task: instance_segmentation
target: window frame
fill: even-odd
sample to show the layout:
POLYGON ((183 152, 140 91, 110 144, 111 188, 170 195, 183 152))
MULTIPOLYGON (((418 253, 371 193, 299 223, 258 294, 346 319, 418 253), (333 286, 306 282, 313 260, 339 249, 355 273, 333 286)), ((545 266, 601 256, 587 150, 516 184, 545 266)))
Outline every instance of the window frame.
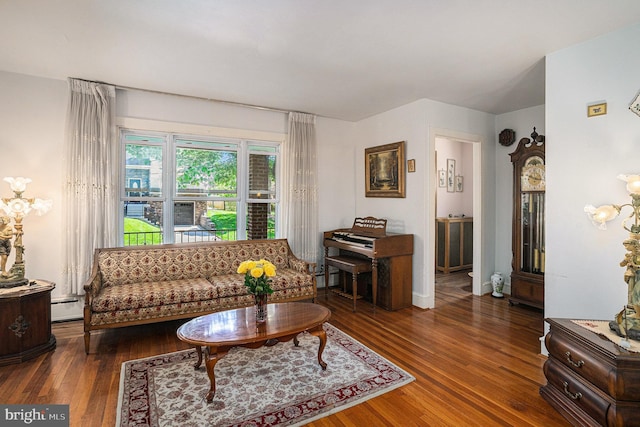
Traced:
POLYGON ((206 196, 194 200, 201 201, 231 201, 236 203, 236 240, 247 240, 246 218, 249 203, 275 203, 275 238, 280 238, 282 229, 281 218, 281 178, 283 138, 273 139, 239 138, 212 135, 209 131, 204 134, 199 133, 162 131, 141 129, 133 126, 119 126, 120 155, 121 153, 118 182, 119 192, 118 245, 124 246, 124 204, 131 201, 152 202, 163 202, 162 224, 171 224, 171 226, 162 226, 162 244, 171 244, 175 242, 174 203, 182 201, 192 202, 195 198, 177 195, 177 163, 176 154, 178 148, 199 148, 224 151, 224 149, 237 152, 236 179, 236 197, 206 196), (161 138, 162 142, 139 141, 140 145, 162 146, 162 196, 127 196, 125 184, 126 178, 126 145, 139 142, 127 139, 128 134, 143 137, 161 138), (251 199, 249 193, 249 157, 253 154, 275 156, 275 197, 267 199, 251 199), (255 150, 255 147, 265 147, 265 150, 255 150))

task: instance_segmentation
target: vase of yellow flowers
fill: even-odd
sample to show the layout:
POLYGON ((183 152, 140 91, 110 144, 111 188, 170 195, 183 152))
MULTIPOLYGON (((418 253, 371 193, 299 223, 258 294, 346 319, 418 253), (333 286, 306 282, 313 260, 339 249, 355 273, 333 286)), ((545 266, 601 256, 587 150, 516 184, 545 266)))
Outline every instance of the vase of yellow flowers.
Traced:
POLYGON ((256 322, 264 322, 267 318, 267 295, 273 293, 271 286, 272 277, 276 276, 276 267, 269 261, 262 259, 258 261, 249 260, 244 261, 240 264, 237 270, 238 274, 244 274, 244 284, 247 288, 249 293, 254 295, 255 302, 256 318, 256 322))

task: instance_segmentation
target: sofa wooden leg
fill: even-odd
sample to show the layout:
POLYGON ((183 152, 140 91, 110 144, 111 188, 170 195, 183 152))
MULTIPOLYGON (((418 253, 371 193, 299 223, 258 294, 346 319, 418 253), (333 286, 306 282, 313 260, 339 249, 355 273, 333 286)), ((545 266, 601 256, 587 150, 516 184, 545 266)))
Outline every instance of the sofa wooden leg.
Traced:
POLYGON ((84 338, 85 352, 87 354, 89 354, 90 344, 90 332, 86 331, 84 334, 84 338))

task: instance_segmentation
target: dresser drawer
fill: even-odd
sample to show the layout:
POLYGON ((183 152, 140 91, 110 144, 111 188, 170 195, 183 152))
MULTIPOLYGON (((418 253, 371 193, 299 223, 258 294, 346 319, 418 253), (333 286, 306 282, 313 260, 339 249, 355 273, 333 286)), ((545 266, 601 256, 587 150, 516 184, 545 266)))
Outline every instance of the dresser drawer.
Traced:
POLYGON ((617 400, 633 400, 637 401, 640 395, 640 370, 635 366, 616 366, 613 359, 609 359, 604 355, 593 350, 583 343, 570 339, 564 332, 552 330, 545 338, 546 347, 550 354, 568 368, 612 397, 617 400))
POLYGON ((600 391, 592 387, 579 376, 575 374, 562 363, 558 362, 555 358, 551 357, 545 363, 543 368, 548 384, 552 386, 559 391, 567 401, 579 408, 601 425, 616 425, 616 422, 607 422, 612 402, 600 391))

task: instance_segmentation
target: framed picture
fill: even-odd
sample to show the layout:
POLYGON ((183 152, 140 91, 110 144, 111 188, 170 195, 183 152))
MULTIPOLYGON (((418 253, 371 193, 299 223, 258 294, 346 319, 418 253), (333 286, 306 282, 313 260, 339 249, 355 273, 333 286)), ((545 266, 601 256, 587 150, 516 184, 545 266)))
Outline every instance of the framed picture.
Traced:
POLYGON ((407 170, 410 174, 411 173, 415 172, 415 159, 409 159, 407 162, 407 170))
POLYGON ((455 163, 456 163, 455 159, 447 159, 447 192, 455 192, 455 163))
POLYGON ((638 93, 638 94, 632 102, 629 108, 631 111, 640 116, 640 93, 638 93))
POLYGON ((442 169, 438 171, 438 186, 442 188, 446 187, 446 170, 444 169, 442 169))
POLYGON ((455 191, 458 192, 462 192, 463 190, 463 177, 461 176, 456 176, 455 179, 455 191))
POLYGON ((365 150, 365 197, 390 197, 405 198, 405 141, 395 143, 367 148, 365 150))
POLYGON ((587 111, 587 116, 590 117, 596 116, 603 115, 607 114, 607 104, 605 103, 599 103, 601 104, 590 105, 588 106, 587 111))

